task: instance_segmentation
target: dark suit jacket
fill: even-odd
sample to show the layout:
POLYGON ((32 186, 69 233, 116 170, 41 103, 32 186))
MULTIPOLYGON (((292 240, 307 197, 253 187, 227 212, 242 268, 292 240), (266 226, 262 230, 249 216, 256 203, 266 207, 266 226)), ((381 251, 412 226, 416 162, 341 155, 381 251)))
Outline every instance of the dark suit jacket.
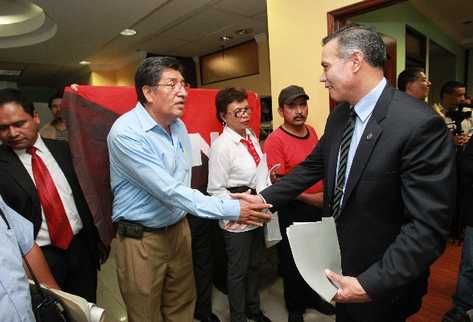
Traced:
MULTIPOLYGON (((33 223, 34 229, 34 237, 36 238, 42 222, 41 207, 34 183, 27 171, 14 151, 3 144, 0 148, 0 193, 7 204, 20 214, 33 223)), ((86 234, 91 253, 98 266, 98 253, 97 246, 98 238, 98 233, 93 221, 90 211, 82 192, 73 167, 71 154, 67 143, 63 141, 43 139, 44 142, 62 170, 71 188, 76 206, 83 223, 83 229, 86 234)))
MULTIPOLYGON (((336 222, 338 237, 341 250, 342 268, 344 275, 355 276, 375 303, 380 301, 390 303, 402 299, 409 315, 418 309, 422 295, 426 292, 428 269, 432 263, 444 250, 449 222, 455 202, 455 151, 443 122, 429 106, 386 85, 376 105, 358 146, 348 178, 340 216, 336 222)), ((325 184, 325 215, 329 216, 333 194, 338 152, 341 139, 349 114, 349 104, 340 104, 329 116, 324 133, 318 145, 305 161, 278 182, 260 193, 266 200, 277 208, 290 200, 323 177, 325 184)))

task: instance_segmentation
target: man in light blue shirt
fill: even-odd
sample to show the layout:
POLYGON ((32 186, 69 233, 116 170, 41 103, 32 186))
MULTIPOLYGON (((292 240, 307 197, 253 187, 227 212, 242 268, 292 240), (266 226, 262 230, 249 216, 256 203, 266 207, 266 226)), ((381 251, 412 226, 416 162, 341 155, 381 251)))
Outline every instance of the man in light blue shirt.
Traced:
POLYGON ((112 220, 118 224, 117 260, 119 284, 127 309, 129 321, 192 321, 194 312, 195 296, 189 227, 185 218, 187 213, 206 218, 235 220, 244 223, 260 225, 271 217, 262 211, 270 206, 265 204, 251 205, 243 201, 222 199, 206 196, 191 188, 191 147, 186 128, 180 118, 183 114, 187 90, 182 74, 182 67, 176 59, 167 57, 152 57, 144 60, 135 74, 135 86, 139 102, 134 109, 120 117, 113 126, 108 137, 112 191, 114 196, 112 220))
POLYGON ((32 223, 27 220, 6 205, 0 196, 0 297, 0 316, 2 321, 9 322, 31 322, 35 321, 32 310, 29 287, 25 271, 22 264, 22 254, 24 254, 39 281, 51 287, 59 289, 51 274, 39 247, 34 243, 33 228, 32 223))

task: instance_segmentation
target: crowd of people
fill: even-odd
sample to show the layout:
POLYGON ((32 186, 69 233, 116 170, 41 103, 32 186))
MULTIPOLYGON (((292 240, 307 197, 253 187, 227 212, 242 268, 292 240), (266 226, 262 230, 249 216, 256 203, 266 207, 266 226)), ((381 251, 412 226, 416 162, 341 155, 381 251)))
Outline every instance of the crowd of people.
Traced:
MULTIPOLYGON (((473 308, 473 219, 470 201, 473 194, 473 143, 470 139, 473 132, 473 124, 471 99, 466 94, 466 87, 464 83, 456 81, 446 81, 440 89, 440 102, 433 105, 433 108, 444 121, 456 148, 458 185, 457 190, 457 210, 452 219, 451 230, 452 237, 463 239, 463 248, 459 274, 455 293, 453 297, 454 307, 443 315, 442 322, 470 322, 467 312, 473 308)), ((431 83, 427 78, 422 68, 410 68, 403 71, 398 77, 398 88, 407 94, 421 100, 425 100, 429 94, 431 83)))
MULTIPOLYGON (((215 98, 215 116, 223 126, 222 134, 213 142, 209 154, 207 195, 191 187, 192 160, 191 143, 182 117, 188 89, 179 60, 169 57, 151 57, 144 60, 135 73, 136 106, 116 120, 107 137, 113 205, 112 219, 117 228, 115 256, 119 286, 130 322, 150 322, 221 321, 212 311, 212 267, 209 246, 210 223, 218 219, 226 255, 225 274, 231 322, 271 322, 261 308, 258 286, 258 273, 264 246, 263 225, 271 219, 271 212, 278 211, 282 240, 278 246, 280 270, 289 322, 303 322, 306 308, 314 308, 323 314, 336 315, 336 322, 402 322, 418 311, 426 293, 430 266, 444 251, 457 200, 457 169, 461 176, 465 195, 473 191, 473 145, 470 141, 472 120, 466 109, 465 84, 449 81, 442 87, 440 104, 432 108, 425 103, 431 85, 422 69, 408 69, 399 75, 399 91, 389 85, 382 72, 387 53, 382 38, 374 30, 359 26, 347 26, 323 39, 321 81, 338 104, 328 118, 323 136, 319 138, 314 128, 307 124, 309 97, 303 87, 291 85, 282 89, 278 97, 278 112, 284 122, 261 144, 250 126, 252 111, 246 90, 232 87, 220 90, 215 98), (325 302, 304 280, 298 271, 291 253, 286 228, 294 222, 316 221, 331 215, 335 220, 341 255, 342 275, 326 270, 326 276, 338 289, 331 303, 325 302), (255 174, 265 152, 273 184, 257 194, 255 174)), ((0 310, 7 321, 33 321, 25 272, 22 267, 22 256, 28 258, 39 280, 49 286, 84 297, 92 303, 96 300, 97 270, 108 257, 109 249, 100 239, 73 167, 59 96, 49 102, 54 120, 39 131, 39 115, 18 89, 2 89, 0 93, 0 200, 1 260, 0 310)), ((472 262, 473 230, 470 216, 465 216, 464 248, 453 308, 443 318, 444 322, 468 321, 467 311, 473 307, 472 262)))

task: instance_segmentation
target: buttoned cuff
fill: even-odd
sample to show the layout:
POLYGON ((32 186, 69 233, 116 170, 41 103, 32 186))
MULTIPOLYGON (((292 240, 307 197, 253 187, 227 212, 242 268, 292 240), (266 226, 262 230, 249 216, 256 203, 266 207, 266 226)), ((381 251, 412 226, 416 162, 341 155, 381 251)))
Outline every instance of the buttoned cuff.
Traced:
POLYGON ((224 218, 223 219, 236 221, 239 219, 240 215, 240 204, 239 200, 222 200, 223 214, 225 214, 224 218))

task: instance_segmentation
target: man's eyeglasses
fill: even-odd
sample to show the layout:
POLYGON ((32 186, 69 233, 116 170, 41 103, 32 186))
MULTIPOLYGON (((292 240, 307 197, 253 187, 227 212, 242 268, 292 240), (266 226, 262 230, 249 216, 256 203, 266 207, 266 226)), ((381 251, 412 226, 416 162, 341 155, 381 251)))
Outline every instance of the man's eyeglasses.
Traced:
POLYGON ((187 83, 183 80, 179 81, 175 80, 171 80, 167 83, 159 83, 154 86, 160 86, 169 87, 174 91, 178 91, 183 88, 187 90, 188 89, 190 88, 190 84, 187 83))
POLYGON ((247 116, 251 115, 252 111, 253 110, 249 107, 245 107, 243 108, 239 108, 235 109, 232 113, 234 117, 239 118, 243 117, 244 114, 249 115, 247 116))

